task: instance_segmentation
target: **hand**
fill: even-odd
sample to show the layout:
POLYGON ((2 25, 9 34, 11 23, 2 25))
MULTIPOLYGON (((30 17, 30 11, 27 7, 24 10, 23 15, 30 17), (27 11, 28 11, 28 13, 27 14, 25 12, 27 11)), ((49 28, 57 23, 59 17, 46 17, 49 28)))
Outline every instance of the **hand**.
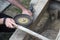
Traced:
POLYGON ((16 28, 13 26, 15 23, 15 21, 11 18, 6 18, 6 19, 5 23, 6 27, 11 28, 16 28))
POLYGON ((22 9, 22 14, 28 14, 26 15, 32 16, 32 12, 29 10, 28 10, 22 5, 18 2, 16 1, 18 0, 8 0, 8 1, 21 9, 22 9))
POLYGON ((23 10, 22 14, 26 14, 30 16, 32 16, 32 12, 29 10, 23 10))

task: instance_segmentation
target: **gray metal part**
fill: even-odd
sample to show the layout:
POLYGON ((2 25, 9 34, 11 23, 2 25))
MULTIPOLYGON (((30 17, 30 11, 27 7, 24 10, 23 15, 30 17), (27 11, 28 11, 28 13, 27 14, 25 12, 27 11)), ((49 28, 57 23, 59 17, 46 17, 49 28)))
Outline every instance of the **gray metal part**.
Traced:
POLYGON ((7 1, 5 0, 0 0, 0 12, 1 12, 9 5, 11 4, 7 1))

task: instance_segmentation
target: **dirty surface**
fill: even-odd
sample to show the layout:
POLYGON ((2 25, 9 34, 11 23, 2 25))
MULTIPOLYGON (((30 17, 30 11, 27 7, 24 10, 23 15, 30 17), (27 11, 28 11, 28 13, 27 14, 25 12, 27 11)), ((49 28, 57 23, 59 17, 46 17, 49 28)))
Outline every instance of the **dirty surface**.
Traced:
POLYGON ((60 20, 58 19, 54 21, 50 24, 51 25, 47 27, 47 31, 46 29, 42 34, 43 35, 50 39, 51 39, 55 40, 59 31, 60 27, 60 20))
MULTIPOLYGON (((35 31, 43 35, 43 36, 46 36, 47 38, 49 38, 49 39, 55 39, 57 35, 57 34, 60 27, 59 26, 60 26, 60 20, 56 20, 50 23, 50 25, 47 26, 47 25, 45 26, 46 27, 45 30, 41 33, 39 32, 40 31, 40 29, 36 27, 36 30, 35 31), (38 31, 37 31, 38 30, 38 31)), ((14 17, 16 15, 21 13, 21 10, 18 8, 12 5, 4 13, 10 16, 14 17)), ((25 0, 23 1, 23 0, 19 0, 22 1, 23 5, 25 5, 26 8, 28 8, 29 1, 31 1, 29 0, 27 1, 27 0, 25 0), (27 5, 27 6, 26 5, 27 5)), ((43 19, 42 19, 43 21, 40 21, 40 23, 38 23, 38 25, 37 25, 39 27, 41 26, 43 27, 42 24, 45 22, 45 19, 44 18, 47 18, 47 17, 43 17, 43 19), (44 20, 43 19, 44 19, 44 20), (41 25, 40 24, 41 24, 41 25)), ((40 40, 36 38, 32 38, 30 35, 28 37, 26 40, 40 40)), ((7 36, 8 39, 11 35, 9 35, 9 33, 5 33, 5 35, 9 35, 9 37, 7 36)), ((6 38, 4 36, 2 38, 6 38)), ((3 33, 0 33, 4 35, 3 33)), ((1 36, 0 36, 1 37, 1 36)), ((7 40, 7 39, 6 40, 7 40)))
MULTIPOLYGON (((55 40, 57 36, 58 32, 60 28, 60 20, 58 19, 51 22, 50 20, 48 21, 47 22, 44 27, 42 26, 44 22, 43 21, 45 21, 45 17, 47 19, 48 16, 45 14, 45 16, 42 18, 42 20, 41 19, 37 26, 36 26, 36 28, 34 28, 35 30, 34 31, 41 34, 42 35, 50 39, 55 40), (39 29, 40 28, 43 27, 43 30, 39 29), (42 22, 42 25, 41 25, 41 22, 42 22), (40 26, 38 27, 38 26, 40 26), (47 16, 47 17, 46 16, 47 16), (43 19, 44 19, 44 20, 43 19), (43 31, 44 30, 44 31, 43 31), (41 32, 42 31, 42 32, 41 32)), ((41 40, 30 35, 26 36, 24 40, 41 40)))

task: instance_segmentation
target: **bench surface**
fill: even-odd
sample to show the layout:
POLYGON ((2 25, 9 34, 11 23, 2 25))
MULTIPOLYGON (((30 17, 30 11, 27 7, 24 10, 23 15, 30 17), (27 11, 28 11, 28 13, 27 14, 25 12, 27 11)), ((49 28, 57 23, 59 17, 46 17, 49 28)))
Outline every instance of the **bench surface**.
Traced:
POLYGON ((0 0, 0 12, 1 12, 9 5, 11 4, 7 1, 5 0, 0 0))

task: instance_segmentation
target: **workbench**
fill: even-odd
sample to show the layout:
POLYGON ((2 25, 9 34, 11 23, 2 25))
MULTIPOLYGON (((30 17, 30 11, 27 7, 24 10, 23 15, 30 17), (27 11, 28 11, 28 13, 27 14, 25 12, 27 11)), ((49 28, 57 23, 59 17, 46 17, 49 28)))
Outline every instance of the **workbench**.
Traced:
MULTIPOLYGON (((34 12, 34 20, 33 25, 35 21, 35 23, 36 25, 39 21, 41 17, 41 16, 46 10, 48 4, 48 0, 31 0, 30 4, 33 4, 34 12), (36 22, 36 20, 37 20, 37 21, 36 22)), ((16 29, 16 30, 12 35, 9 40, 24 40, 24 36, 25 37, 27 33, 22 31, 18 29, 16 29)), ((32 26, 31 24, 30 28, 32 26)))

